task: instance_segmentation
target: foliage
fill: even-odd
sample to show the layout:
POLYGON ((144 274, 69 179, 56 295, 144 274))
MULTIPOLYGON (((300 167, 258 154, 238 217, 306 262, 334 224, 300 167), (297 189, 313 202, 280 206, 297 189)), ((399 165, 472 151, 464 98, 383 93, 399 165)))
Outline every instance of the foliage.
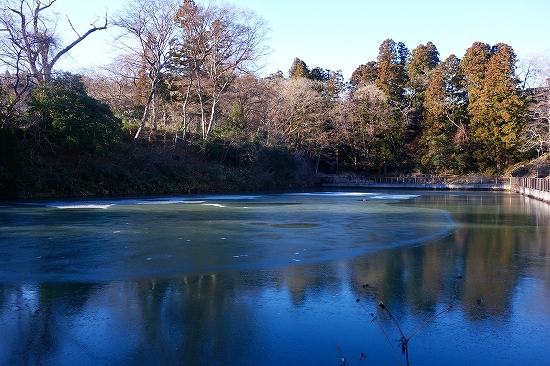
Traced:
POLYGON ((358 87, 357 86, 369 84, 374 84, 378 78, 378 72, 377 65, 376 61, 371 61, 363 65, 360 65, 352 74, 350 79, 350 83, 354 86, 358 87))
POLYGON ((40 126, 46 130, 51 130, 54 138, 70 150, 92 153, 103 153, 110 147, 120 141, 122 122, 114 116, 108 105, 100 102, 88 95, 80 75, 62 74, 54 79, 42 82, 32 93, 32 98, 29 102, 29 118, 38 119, 40 126))
POLYGON ((406 73, 405 66, 406 59, 408 55, 408 49, 401 43, 396 43, 391 39, 386 39, 380 46, 377 61, 378 76, 375 83, 389 98, 393 105, 400 105, 403 101, 405 91, 405 87, 408 77, 406 73))
POLYGON ((13 130, 9 128, 0 128, 0 198, 13 197, 18 193, 17 186, 23 172, 23 160, 21 147, 18 138, 13 130))
POLYGON ((289 77, 293 79, 302 78, 310 78, 310 71, 306 63, 298 58, 295 58, 288 72, 289 77))
POLYGON ((432 71, 439 65, 439 52, 433 43, 429 42, 425 45, 420 45, 411 52, 406 67, 409 80, 407 85, 411 106, 414 110, 413 123, 420 126, 424 111, 424 102, 426 89, 430 81, 432 71))
POLYGON ((527 101, 526 97, 519 87, 519 80, 515 74, 516 56, 512 48, 504 44, 497 44, 490 51, 485 47, 481 48, 480 57, 489 57, 488 61, 474 70, 468 70, 471 76, 468 87, 469 99, 468 111, 471 117, 471 132, 473 140, 477 145, 474 154, 481 169, 499 171, 506 166, 519 160, 520 136, 524 127, 527 108, 527 101))
POLYGON ((443 173, 465 174, 472 169, 471 146, 468 128, 469 119, 467 113, 467 102, 465 93, 462 87, 462 80, 459 68, 459 61, 456 56, 452 55, 434 69, 431 74, 431 78, 426 88, 424 100, 424 117, 421 142, 423 149, 422 163, 424 168, 432 172, 443 173))

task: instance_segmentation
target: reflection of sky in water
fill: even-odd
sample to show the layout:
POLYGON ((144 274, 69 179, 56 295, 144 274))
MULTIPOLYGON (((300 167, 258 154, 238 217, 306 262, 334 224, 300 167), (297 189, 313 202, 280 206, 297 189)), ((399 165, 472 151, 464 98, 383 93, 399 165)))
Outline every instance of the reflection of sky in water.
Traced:
POLYGON ((361 283, 370 283, 398 320, 406 336, 449 304, 457 273, 463 274, 454 308, 417 333, 410 341, 411 364, 486 365, 546 364, 550 354, 548 339, 550 332, 550 211, 547 206, 514 195, 487 193, 358 194, 293 194, 224 199, 205 196, 148 200, 79 201, 54 203, 75 207, 61 210, 47 205, 12 205, 0 212, 0 326, 0 359, 9 364, 95 365, 100 364, 339 364, 338 343, 350 364, 357 364, 360 352, 367 354, 366 364, 398 364, 387 340, 369 312, 380 318, 396 348, 398 336, 379 311, 375 302, 361 289, 361 283), (365 308, 355 304, 358 297, 365 308), (96 204, 107 208, 90 208, 96 204))

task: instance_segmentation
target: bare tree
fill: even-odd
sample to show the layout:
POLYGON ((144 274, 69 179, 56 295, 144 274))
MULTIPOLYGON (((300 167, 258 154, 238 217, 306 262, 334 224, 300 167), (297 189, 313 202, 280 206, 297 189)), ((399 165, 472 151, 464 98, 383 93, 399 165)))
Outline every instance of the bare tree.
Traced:
POLYGON ((70 44, 63 46, 56 31, 57 17, 52 18, 46 14, 57 0, 4 0, 0 20, 0 25, 2 33, 0 37, 0 62, 6 66, 20 78, 23 74, 39 82, 51 78, 54 67, 57 62, 63 56, 92 33, 107 28, 107 14, 101 25, 97 26, 94 21, 88 30, 82 34, 78 33, 69 18, 69 23, 75 34, 75 39, 70 44))
POLYGON ((215 6, 201 7, 197 5, 192 1, 185 1, 179 10, 175 18, 180 30, 178 41, 173 54, 179 58, 178 63, 183 66, 182 70, 186 73, 188 79, 187 88, 192 87, 198 98, 201 110, 201 130, 203 139, 207 138, 215 123, 218 105, 221 97, 237 76, 254 71, 257 66, 257 62, 267 53, 267 48, 262 45, 267 36, 268 30, 265 21, 252 13, 244 11, 228 5, 220 7, 215 6))
POLYGON ((268 143, 290 143, 299 151, 306 154, 309 158, 314 159, 319 163, 326 150, 330 147, 329 135, 331 130, 330 112, 331 104, 322 92, 322 82, 301 77, 294 79, 281 79, 272 81, 277 94, 271 101, 268 143))
POLYGON ((136 70, 142 69, 148 81, 148 88, 144 111, 137 131, 133 140, 135 144, 141 135, 154 105, 154 101, 158 86, 169 64, 170 58, 170 45, 173 40, 175 27, 174 18, 178 8, 178 0, 132 0, 126 4, 125 10, 116 19, 114 23, 123 29, 124 33, 119 40, 120 47, 126 50, 132 61, 128 66, 136 70))
POLYGON ((336 115, 337 124, 336 135, 336 140, 341 142, 346 148, 342 149, 341 160, 347 160, 357 169, 366 168, 376 162, 377 158, 376 154, 380 149, 380 141, 383 136, 390 133, 391 117, 394 112, 396 107, 392 107, 389 102, 387 97, 382 90, 372 83, 365 83, 352 91, 348 99, 339 105, 336 115))
POLYGON ((548 152, 550 148, 550 86, 546 86, 533 89, 531 89, 532 99, 529 109, 529 118, 528 123, 522 134, 523 142, 522 151, 531 151, 535 149, 540 153, 548 152))
POLYGON ((532 89, 542 87, 547 84, 547 79, 550 78, 550 52, 546 51, 545 53, 540 53, 528 55, 528 56, 520 61, 518 69, 518 75, 522 80, 522 85, 523 89, 532 89))
POLYGON ((528 122, 522 134, 523 141, 522 150, 527 151, 538 150, 539 154, 550 151, 550 55, 546 54, 538 54, 528 57, 522 64, 524 83, 531 97, 531 102, 528 110, 529 116, 528 122))
POLYGON ((0 65, 6 67, 6 71, 2 77, 2 84, 6 92, 10 94, 4 109, 6 113, 3 124, 13 120, 18 113, 26 107, 25 102, 33 86, 42 81, 50 79, 57 62, 74 47, 94 32, 107 28, 107 13, 101 25, 95 25, 99 19, 92 23, 86 32, 80 34, 68 18, 69 24, 75 34, 74 40, 69 45, 62 45, 60 38, 56 31, 58 15, 51 15, 52 7, 57 0, 3 0, 0 12, 0 65))

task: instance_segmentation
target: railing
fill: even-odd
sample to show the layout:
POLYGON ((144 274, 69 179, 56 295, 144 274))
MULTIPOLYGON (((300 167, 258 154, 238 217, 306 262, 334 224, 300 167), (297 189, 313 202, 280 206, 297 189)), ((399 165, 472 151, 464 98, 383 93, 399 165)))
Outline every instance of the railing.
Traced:
POLYGON ((359 184, 404 184, 425 185, 432 184, 451 185, 455 184, 462 185, 510 185, 510 178, 496 178, 479 175, 465 176, 449 176, 430 175, 412 176, 390 177, 360 177, 353 175, 337 175, 335 176, 326 176, 322 178, 323 183, 336 184, 356 183, 359 184))
POLYGON ((372 187, 395 188, 426 189, 479 190, 504 190, 513 191, 529 197, 550 203, 550 178, 520 178, 516 177, 500 178, 487 177, 482 175, 462 176, 414 176, 392 177, 361 177, 344 174, 345 175, 327 176, 319 177, 322 185, 329 187, 372 187))
POLYGON ((510 186, 512 187, 517 186, 526 188, 533 189, 545 192, 550 192, 550 179, 546 178, 523 178, 514 177, 508 178, 510 181, 510 186))
POLYGON ((412 176, 390 177, 361 177, 353 175, 337 175, 335 176, 326 176, 322 177, 322 183, 329 184, 337 184, 384 185, 454 185, 458 186, 465 185, 502 187, 504 189, 515 189, 515 187, 521 187, 538 190, 546 192, 550 192, 550 179, 546 178, 488 177, 482 175, 460 176, 449 176, 430 175, 412 176))
POLYGON ((472 184, 493 185, 509 184, 509 178, 490 178, 482 176, 468 176, 464 177, 452 176, 404 176, 402 177, 372 177, 364 180, 365 183, 384 184, 444 184, 448 185, 451 184, 472 184))

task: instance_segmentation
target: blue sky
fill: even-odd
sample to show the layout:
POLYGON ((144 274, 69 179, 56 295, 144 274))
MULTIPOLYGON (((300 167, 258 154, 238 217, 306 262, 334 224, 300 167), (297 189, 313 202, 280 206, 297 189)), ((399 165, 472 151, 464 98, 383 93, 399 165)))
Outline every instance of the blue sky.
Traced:
MULTIPOLYGON (((474 41, 479 41, 491 44, 503 42, 512 46, 521 60, 531 54, 548 52, 550 48, 550 0, 453 0, 336 0, 230 0, 224 1, 253 11, 267 21, 271 29, 269 45, 273 50, 262 73, 267 75, 280 69, 286 74, 294 58, 299 57, 310 67, 320 67, 332 70, 342 70, 344 77, 348 78, 357 66, 376 59, 379 45, 387 38, 403 42, 411 50, 430 41, 438 48, 442 61, 452 53, 461 58, 474 41)), ((56 9, 60 14, 60 29, 66 22, 64 14, 69 16, 76 27, 82 30, 99 15, 103 15, 107 6, 110 14, 119 10, 126 4, 124 0, 57 0, 56 9)), ((71 52, 72 58, 65 60, 60 66, 70 69, 76 69, 98 63, 106 63, 114 51, 107 44, 112 38, 113 30, 97 32, 71 52)), ((200 0, 196 3, 206 3, 200 0)))

